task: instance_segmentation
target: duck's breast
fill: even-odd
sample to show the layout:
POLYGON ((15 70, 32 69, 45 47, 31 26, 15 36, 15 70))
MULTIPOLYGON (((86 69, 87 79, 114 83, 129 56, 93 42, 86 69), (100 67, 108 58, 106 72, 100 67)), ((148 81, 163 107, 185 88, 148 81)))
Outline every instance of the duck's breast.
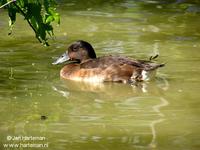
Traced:
POLYGON ((100 68, 89 68, 91 69, 80 68, 80 65, 78 64, 70 64, 65 66, 61 69, 60 74, 60 75, 63 79, 67 79, 77 81, 94 82, 103 82, 105 79, 105 77, 103 73, 102 74, 103 70, 100 68))

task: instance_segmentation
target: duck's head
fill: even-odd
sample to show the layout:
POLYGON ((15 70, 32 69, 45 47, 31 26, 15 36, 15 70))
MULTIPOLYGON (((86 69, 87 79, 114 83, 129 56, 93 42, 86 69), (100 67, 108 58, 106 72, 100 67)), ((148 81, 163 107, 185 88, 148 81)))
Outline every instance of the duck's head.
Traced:
POLYGON ((63 54, 56 60, 51 64, 55 64, 54 65, 60 64, 67 61, 79 62, 80 63, 88 59, 92 59, 96 58, 96 55, 94 50, 92 46, 88 42, 81 40, 79 40, 73 43, 69 46, 67 51, 63 54))

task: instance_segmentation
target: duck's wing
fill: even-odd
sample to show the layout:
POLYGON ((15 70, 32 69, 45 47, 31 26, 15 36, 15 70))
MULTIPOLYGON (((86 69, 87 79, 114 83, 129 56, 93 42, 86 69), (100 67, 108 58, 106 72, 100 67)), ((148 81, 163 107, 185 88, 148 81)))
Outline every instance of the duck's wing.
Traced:
POLYGON ((121 64, 119 65, 125 64, 133 66, 138 68, 142 70, 149 71, 154 70, 160 67, 162 67, 166 64, 159 64, 154 61, 153 60, 159 56, 157 54, 156 56, 148 60, 140 60, 132 59, 127 57, 123 57, 119 56, 113 57, 109 60, 112 61, 109 63, 115 62, 115 64, 121 64))
POLYGON ((121 65, 125 64, 133 66, 147 71, 157 69, 159 67, 161 67, 165 65, 163 64, 158 64, 150 60, 134 60, 126 57, 118 56, 105 56, 94 59, 90 59, 80 64, 81 68, 87 69, 96 68, 106 68, 112 65, 121 65))
POLYGON ((124 65, 122 64, 134 65, 140 67, 141 67, 139 63, 135 62, 134 62, 128 58, 119 56, 102 56, 104 57, 100 57, 95 59, 89 59, 85 61, 80 64, 81 68, 87 69, 96 68, 106 68, 112 65, 124 65))

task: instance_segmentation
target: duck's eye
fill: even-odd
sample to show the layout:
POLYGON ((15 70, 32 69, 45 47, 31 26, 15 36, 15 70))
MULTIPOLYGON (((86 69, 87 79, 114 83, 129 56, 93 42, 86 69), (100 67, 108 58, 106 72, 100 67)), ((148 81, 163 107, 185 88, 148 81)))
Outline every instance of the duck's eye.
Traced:
POLYGON ((77 46, 73 46, 72 48, 72 52, 73 50, 74 52, 78 51, 79 47, 77 46))
POLYGON ((78 48, 73 48, 72 51, 78 51, 78 48))
POLYGON ((73 47, 72 50, 72 51, 76 52, 80 50, 82 47, 82 46, 77 45, 73 47))

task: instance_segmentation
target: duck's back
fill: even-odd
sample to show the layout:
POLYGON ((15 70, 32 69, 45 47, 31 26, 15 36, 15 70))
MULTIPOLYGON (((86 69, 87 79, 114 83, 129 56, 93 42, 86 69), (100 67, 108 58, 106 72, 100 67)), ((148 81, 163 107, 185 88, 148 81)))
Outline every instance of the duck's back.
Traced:
POLYGON ((139 69, 139 68, 147 71, 156 69, 163 66, 163 64, 158 64, 149 60, 137 60, 125 57, 119 56, 115 56, 109 55, 111 56, 105 56, 94 59, 90 59, 80 64, 81 68, 89 69, 94 68, 102 68, 104 69, 110 66, 115 65, 129 65, 135 67, 139 69))

